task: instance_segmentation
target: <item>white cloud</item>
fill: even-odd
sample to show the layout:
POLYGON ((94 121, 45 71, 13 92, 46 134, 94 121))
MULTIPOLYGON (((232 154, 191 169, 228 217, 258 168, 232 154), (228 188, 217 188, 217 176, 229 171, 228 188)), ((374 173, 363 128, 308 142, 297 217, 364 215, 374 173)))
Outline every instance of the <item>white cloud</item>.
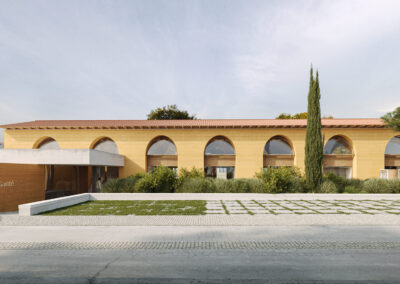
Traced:
MULTIPOLYGON (((265 90, 269 84, 280 81, 280 78, 291 82, 295 81, 300 72, 306 73, 305 67, 313 62, 317 67, 333 65, 337 63, 338 58, 349 57, 353 56, 372 42, 379 41, 383 36, 399 32, 400 24, 400 1, 299 1, 295 3, 287 2, 273 7, 273 12, 264 14, 260 11, 251 31, 250 42, 246 43, 246 48, 235 58, 237 75, 249 93, 256 93, 265 90)), ((302 81, 305 76, 301 76, 302 81)))

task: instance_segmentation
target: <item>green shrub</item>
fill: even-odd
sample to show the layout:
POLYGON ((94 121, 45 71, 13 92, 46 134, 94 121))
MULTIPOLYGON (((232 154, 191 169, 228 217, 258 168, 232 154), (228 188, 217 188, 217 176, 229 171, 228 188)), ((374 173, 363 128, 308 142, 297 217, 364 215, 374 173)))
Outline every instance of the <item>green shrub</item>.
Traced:
POLYGON ((214 183, 216 187, 216 192, 221 193, 260 193, 265 192, 263 182, 259 179, 231 179, 227 180, 223 179, 214 179, 214 183))
POLYGON ((294 167, 280 167, 278 168, 269 168, 265 171, 260 172, 256 176, 262 180, 265 188, 265 192, 276 193, 290 193, 295 192, 296 188, 298 191, 299 180, 301 177, 300 171, 294 167))
POLYGON ((147 173, 141 172, 139 173, 134 174, 136 175, 131 175, 127 177, 127 178, 135 180, 138 180, 144 177, 147 173))
MULTIPOLYGON (((190 179, 199 178, 203 178, 205 177, 204 170, 193 167, 191 170, 187 170, 186 168, 182 168, 179 173, 179 177, 178 178, 176 188, 179 188, 184 184, 186 180, 190 179)), ((187 187, 187 185, 184 186, 187 187)))
POLYGON ((179 173, 179 177, 180 179, 193 178, 202 178, 205 176, 204 171, 204 169, 201 169, 193 167, 191 170, 187 170, 186 168, 182 168, 179 173))
POLYGON ((400 193, 400 179, 390 179, 389 181, 388 179, 388 184, 390 192, 393 193, 400 193))
POLYGON ((231 193, 232 188, 232 184, 231 180, 221 179, 216 178, 212 180, 215 186, 215 192, 220 193, 231 193))
MULTIPOLYGON (((178 178, 172 169, 162 166, 158 166, 150 173, 139 173, 128 177, 108 180, 103 186, 101 192, 109 193, 158 192, 167 192, 210 193, 283 193, 306 192, 315 192, 316 190, 307 187, 304 179, 297 168, 290 167, 270 168, 257 174, 257 178, 251 179, 232 179, 228 180, 220 179, 205 178, 203 170, 194 168, 191 170, 182 169, 178 178)), ((327 193, 358 193, 362 192, 371 193, 400 193, 400 179, 387 180, 374 178, 363 181, 359 179, 345 179, 332 173, 328 173, 324 175, 324 181, 316 192, 327 193)))
POLYGON ((231 191, 229 192, 236 193, 261 193, 265 192, 263 182, 259 179, 234 179, 230 180, 227 180, 228 184, 229 182, 231 186, 231 191))
POLYGON ((142 178, 135 184, 135 192, 160 193, 165 193, 174 192, 175 188, 177 184, 177 177, 173 170, 167 167, 163 166, 159 166, 154 168, 151 172, 147 174, 142 178))
POLYGON ((350 186, 355 187, 353 188, 357 191, 361 191, 363 186, 363 181, 360 179, 345 179, 344 182, 344 187, 350 186))
POLYGON ((335 174, 335 173, 328 172, 324 174, 323 179, 324 181, 328 180, 333 182, 335 184, 338 193, 343 193, 346 182, 346 179, 342 177, 335 174))
POLYGON ((355 186, 351 185, 346 185, 344 188, 343 193, 359 193, 360 191, 358 189, 357 190, 355 186))
POLYGON ((196 193, 261 193, 265 192, 263 182, 258 179, 234 179, 226 180, 222 179, 202 178, 187 178, 177 187, 176 191, 181 193, 185 192, 196 193))
POLYGON ((365 181, 364 180, 363 186, 363 190, 368 193, 391 193, 388 180, 384 179, 376 178, 372 178, 365 181))
POLYGON ((303 176, 301 177, 293 177, 292 184, 292 188, 293 188, 292 192, 297 193, 302 193, 313 192, 313 190, 308 186, 306 182, 306 178, 303 176))
POLYGON ((125 179, 120 178, 118 179, 111 179, 104 183, 101 189, 101 192, 106 193, 117 193, 124 192, 125 186, 125 179))
POLYGON ((321 193, 337 193, 338 190, 334 182, 328 179, 321 184, 319 191, 321 193))
POLYGON ((135 192, 135 185, 139 180, 145 176, 145 174, 144 173, 140 173, 135 175, 129 176, 126 178, 121 178, 108 180, 107 182, 103 184, 101 191, 101 192, 108 193, 131 193, 135 192))
POLYGON ((182 193, 212 193, 216 192, 216 188, 213 179, 207 178, 187 178, 177 187, 175 192, 182 193))

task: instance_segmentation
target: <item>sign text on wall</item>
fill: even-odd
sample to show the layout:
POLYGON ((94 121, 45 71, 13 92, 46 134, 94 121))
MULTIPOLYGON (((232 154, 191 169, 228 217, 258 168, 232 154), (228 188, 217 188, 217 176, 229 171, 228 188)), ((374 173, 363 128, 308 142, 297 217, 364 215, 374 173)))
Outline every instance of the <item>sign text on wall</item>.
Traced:
POLYGON ((0 179, 0 189, 3 188, 9 187, 13 187, 14 185, 14 180, 9 181, 5 182, 2 182, 0 179))

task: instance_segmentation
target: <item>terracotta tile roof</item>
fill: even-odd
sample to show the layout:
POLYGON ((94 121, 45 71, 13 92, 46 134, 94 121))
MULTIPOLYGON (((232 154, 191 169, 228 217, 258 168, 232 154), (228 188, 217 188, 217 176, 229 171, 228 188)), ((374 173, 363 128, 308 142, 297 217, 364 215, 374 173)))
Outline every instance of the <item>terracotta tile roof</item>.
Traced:
MULTIPOLYGON (((282 119, 200 119, 198 120, 38 120, 12 124, 0 125, 0 128, 13 129, 145 129, 182 128, 305 128, 307 123, 305 119, 292 120, 282 119)), ((383 128, 385 123, 380 119, 322 119, 322 127, 327 128, 383 128)))

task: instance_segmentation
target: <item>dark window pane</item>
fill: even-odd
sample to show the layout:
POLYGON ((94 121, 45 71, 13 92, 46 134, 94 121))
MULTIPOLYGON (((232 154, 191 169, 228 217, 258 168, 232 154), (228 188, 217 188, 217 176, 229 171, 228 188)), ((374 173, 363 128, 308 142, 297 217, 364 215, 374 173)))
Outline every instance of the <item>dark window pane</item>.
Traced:
POLYGON ((147 155, 177 155, 177 151, 175 146, 171 141, 164 139, 162 140, 160 140, 152 144, 147 153, 147 155))
POLYGON ((282 138, 273 138, 267 142, 264 149, 264 154, 270 154, 274 155, 281 154, 285 154, 289 155, 293 154, 293 152, 290 146, 287 141, 286 141, 282 138))
POLYGON ((387 145, 385 152, 385 154, 390 155, 400 155, 400 137, 393 137, 389 142, 387 145))
POLYGON ((233 155, 236 153, 235 152, 231 144, 226 141, 222 140, 215 140, 210 143, 207 146, 205 150, 205 155, 233 155))
POLYGON ((210 167, 205 167, 205 175, 206 177, 217 178, 226 179, 230 179, 234 178, 234 175, 235 167, 222 167, 208 166, 210 167))
POLYGON ((347 142, 344 138, 337 136, 339 137, 334 137, 329 140, 326 144, 324 150, 324 154, 351 154, 352 152, 350 145, 347 142))
POLYGON ((347 167, 324 167, 324 173, 332 173, 341 177, 346 178, 351 178, 351 175, 352 169, 347 167))
POLYGON ((105 140, 98 143, 94 148, 95 150, 112 153, 114 154, 118 154, 118 148, 114 141, 109 140, 105 140))

